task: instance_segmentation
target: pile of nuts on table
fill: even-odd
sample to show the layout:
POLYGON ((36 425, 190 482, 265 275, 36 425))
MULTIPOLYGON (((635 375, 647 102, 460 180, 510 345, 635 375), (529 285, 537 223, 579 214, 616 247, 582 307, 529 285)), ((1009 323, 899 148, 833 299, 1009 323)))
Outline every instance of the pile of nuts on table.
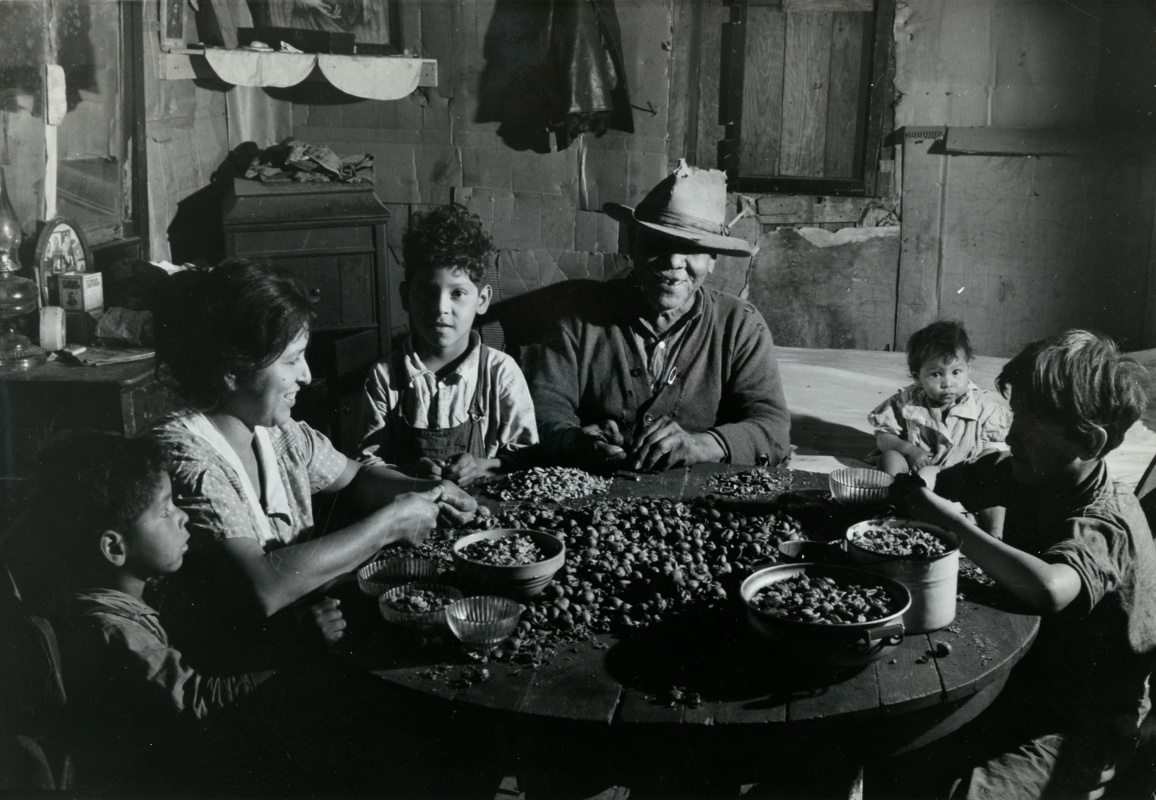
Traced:
POLYGON ((859 583, 852 580, 838 581, 828 576, 811 575, 801 572, 792 577, 772 583, 760 590, 750 601, 755 607, 770 615, 794 621, 824 624, 862 623, 883 619, 893 613, 886 590, 878 586, 859 583))
POLYGON ((535 467, 530 469, 511 473, 495 482, 492 491, 502 501, 540 500, 545 499, 555 502, 606 493, 613 479, 599 478, 580 469, 561 467, 535 467))
POLYGON ((449 605, 453 602, 452 598, 434 591, 423 589, 413 589, 401 593, 397 596, 383 601, 385 605, 397 612, 410 613, 425 613, 436 611, 449 605))
POLYGON ((878 554, 919 558, 931 558, 945 554, 948 550, 947 544, 938 536, 919 527, 890 527, 868 528, 856 533, 851 540, 858 547, 878 554))
POLYGON ((544 560, 546 556, 530 536, 523 534, 517 534, 495 539, 484 539, 473 543, 463 548, 460 553, 466 559, 484 564, 496 566, 515 566, 532 564, 544 560))
POLYGON ((721 473, 711 476, 707 483, 708 491, 720 495, 739 498, 746 497, 759 497, 774 493, 780 493, 790 488, 792 480, 790 472, 786 470, 771 470, 766 467, 737 473, 721 473))
POLYGON ((667 499, 608 499, 577 507, 544 507, 525 504, 495 513, 484 508, 475 521, 458 535, 480 529, 517 528, 549 531, 563 540, 567 547, 566 562, 541 594, 528 600, 518 631, 497 656, 532 661, 541 657, 545 648, 585 640, 600 632, 620 633, 659 622, 671 615, 692 608, 710 608, 726 601, 727 594, 722 582, 727 576, 742 579, 758 565, 778 562, 777 543, 803 538, 800 524, 781 512, 748 514, 726 509, 710 497, 683 502, 667 499))

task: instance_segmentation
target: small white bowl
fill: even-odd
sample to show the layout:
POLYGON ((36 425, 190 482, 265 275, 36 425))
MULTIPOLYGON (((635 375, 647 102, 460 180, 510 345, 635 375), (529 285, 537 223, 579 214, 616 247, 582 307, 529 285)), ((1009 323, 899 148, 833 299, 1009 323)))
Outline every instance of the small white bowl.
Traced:
POLYGON ((858 468, 848 468, 835 471, 829 474, 829 487, 833 498, 839 503, 850 506, 862 506, 880 504, 887 501, 890 487, 895 477, 879 470, 858 468))

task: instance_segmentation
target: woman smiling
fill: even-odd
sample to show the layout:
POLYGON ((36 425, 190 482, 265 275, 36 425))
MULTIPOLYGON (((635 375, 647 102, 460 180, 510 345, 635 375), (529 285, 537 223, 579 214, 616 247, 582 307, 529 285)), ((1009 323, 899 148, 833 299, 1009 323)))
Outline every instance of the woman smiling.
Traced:
MULTIPOLYGON (((385 468, 365 466, 344 456, 324 436, 290 415, 299 390, 312 379, 305 358, 312 307, 300 287, 291 279, 263 266, 233 261, 209 271, 178 274, 155 312, 158 372, 185 399, 188 409, 160 420, 150 434, 164 447, 176 505, 189 514, 190 553, 171 590, 165 611, 172 611, 174 634, 191 655, 235 656, 239 645, 253 642, 254 625, 371 558, 384 545, 396 542, 419 544, 435 525, 439 512, 462 522, 477 508, 474 500, 448 481, 417 480, 385 468), (359 522, 321 537, 313 537, 311 494, 347 489, 366 514, 359 522)), ((312 606, 312 615, 331 639, 339 637, 343 623, 333 601, 320 601, 312 606)))

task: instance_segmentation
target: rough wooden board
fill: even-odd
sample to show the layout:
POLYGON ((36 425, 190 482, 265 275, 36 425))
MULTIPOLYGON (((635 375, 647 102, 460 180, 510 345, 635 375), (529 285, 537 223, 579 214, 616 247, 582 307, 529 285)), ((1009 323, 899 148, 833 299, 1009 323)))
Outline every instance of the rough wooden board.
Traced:
POLYGON ((991 52, 991 3, 961 3, 950 0, 928 0, 917 4, 906 3, 897 11, 895 31, 896 51, 896 72, 895 87, 901 98, 896 113, 896 126, 929 124, 980 125, 990 124, 988 103, 994 74, 991 52))
POLYGON ((625 724, 678 724, 682 722, 685 707, 681 705, 670 706, 663 704, 652 694, 627 686, 623 691, 622 700, 617 719, 625 724))
POLYGON ((802 347, 880 349, 894 342, 896 276, 899 263, 900 238, 895 236, 829 247, 815 247, 795 230, 784 229, 765 234, 760 238, 760 252, 755 256, 749 280, 749 300, 763 313, 777 345, 802 347))
POLYGON ((783 92, 786 15, 770 7, 752 6, 747 11, 745 44, 742 121, 740 135, 739 172, 744 175, 778 175, 781 131, 783 120, 783 92))
POLYGON ((878 681, 876 675, 876 664, 869 664, 860 671, 838 681, 841 687, 839 692, 829 691, 821 685, 809 692, 799 692, 792 695, 787 712, 789 721, 817 720, 837 716, 841 718, 859 717, 867 718, 881 714, 878 681))
MULTIPOLYGON (((904 346, 910 335, 939 318, 939 260, 940 256, 942 191, 947 169, 947 157, 929 153, 930 142, 909 140, 903 145, 903 192, 902 215, 904 223, 900 255, 894 341, 896 347, 904 346)), ((979 352, 992 353, 980 347, 979 352)))
POLYGON ((645 497, 680 497, 686 481, 686 469, 674 469, 655 474, 636 473, 637 481, 624 477, 615 477, 608 494, 612 497, 636 498, 645 497))
POLYGON ((1039 623, 1036 617, 1014 615, 968 601, 959 601, 955 620, 948 628, 934 634, 935 640, 949 642, 954 646, 951 655, 936 662, 943 682, 945 700, 955 700, 975 693, 1004 673, 1009 663, 1014 664, 1030 644, 1039 623), (1020 650, 1011 646, 1016 642, 1022 642, 1020 650))
MULTIPOLYGON (((614 5, 621 33, 625 75, 632 104, 644 108, 654 108, 656 113, 643 112, 635 108, 633 112, 634 135, 643 138, 657 137, 663 140, 665 152, 665 139, 667 134, 669 77, 668 70, 670 54, 667 48, 671 35, 671 9, 669 3, 646 0, 619 0, 614 5)), ((629 149, 645 149, 645 145, 627 141, 629 149)))
POLYGON ((672 7, 668 128, 669 145, 668 150, 671 159, 686 158, 692 163, 697 147, 698 86, 699 78, 703 4, 694 2, 673 2, 672 7))
POLYGON ((938 703, 943 686, 934 660, 917 663, 923 659, 930 644, 930 638, 924 634, 908 634, 905 638, 909 646, 897 650, 887 657, 878 662, 877 673, 879 684, 880 699, 886 713, 902 713, 938 703))
POLYGON ((783 10, 789 12, 816 12, 821 11, 844 12, 871 12, 874 8, 874 0, 782 0, 783 10))
POLYGON ((610 723, 613 718, 623 687, 608 674, 604 665, 606 653, 587 644, 575 647, 579 652, 572 654, 567 650, 559 652, 552 661, 536 670, 529 687, 518 707, 520 713, 567 719, 610 723))
POLYGON ((942 196, 945 206, 943 238, 939 246, 940 268, 939 315, 963 320, 973 335, 973 344, 980 352, 1011 356, 1032 340, 1072 327, 1097 328, 1133 347, 1141 341, 1146 283, 1147 238, 1151 223, 1144 170, 1119 158, 1026 157, 948 157, 949 168, 942 196))
POLYGON ((855 223, 862 217, 865 210, 873 205, 876 201, 870 198, 836 197, 827 197, 804 195, 776 196, 759 196, 757 203, 759 221, 764 224, 806 224, 829 223, 855 223))
POLYGON ((490 676, 489 680, 476 682, 458 690, 454 697, 455 701, 497 710, 507 710, 518 707, 534 677, 535 670, 523 666, 498 663, 477 665, 489 671, 490 676))
POLYGON ((719 124, 720 109, 719 104, 723 23, 729 17, 729 8, 711 5, 704 6, 701 23, 701 38, 698 78, 698 104, 696 140, 696 149, 691 163, 703 168, 718 168, 718 143, 723 139, 723 132, 719 124))
POLYGON ((787 176, 822 177, 826 132, 826 117, 830 59, 832 14, 828 12, 788 14, 786 26, 786 50, 783 98, 783 119, 779 173, 787 176))
POLYGON ((823 173, 825 177, 855 177, 856 155, 861 133, 866 129, 866 93, 870 79, 863 71, 870 71, 870 42, 865 35, 872 30, 870 15, 862 12, 855 13, 839 12, 833 14, 829 88, 826 116, 826 146, 823 173))
POLYGON ((995 126, 1043 128, 1094 125, 1095 121, 1095 92, 1099 53, 1100 15, 1073 3, 997 4, 992 7, 992 28, 994 69, 990 124, 995 126))
POLYGON ((707 487, 707 483, 712 476, 718 473, 728 473, 742 470, 743 466, 724 463, 702 463, 691 466, 687 471, 687 476, 682 489, 681 499, 685 499, 703 496, 710 493, 707 487))
POLYGON ((948 127, 944 144, 947 155, 1070 155, 1091 153, 1103 144, 1104 135, 1092 130, 1068 129, 983 128, 948 127))

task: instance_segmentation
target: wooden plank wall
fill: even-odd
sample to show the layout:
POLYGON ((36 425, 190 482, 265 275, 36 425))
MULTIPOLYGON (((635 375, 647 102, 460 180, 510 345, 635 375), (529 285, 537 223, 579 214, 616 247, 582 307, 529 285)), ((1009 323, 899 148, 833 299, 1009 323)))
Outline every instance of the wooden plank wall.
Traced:
MULTIPOLYGON (((167 260, 172 256, 168 230, 178 212, 178 204, 209 186, 211 177, 223 164, 229 152, 224 85, 186 80, 161 80, 159 76, 158 3, 144 3, 144 23, 145 130, 148 180, 149 253, 152 260, 167 260)), ((218 225, 211 234, 220 237, 218 225)), ((217 250, 210 245, 207 254, 217 250)))
POLYGON ((1147 266, 1153 211, 1153 164, 1137 156, 1117 151, 1086 156, 949 156, 934 153, 929 140, 908 140, 904 148, 904 235, 899 278, 898 343, 902 344, 911 333, 937 318, 961 319, 967 326, 975 348, 985 355, 1012 355, 1029 341, 1073 327, 1095 328, 1123 341, 1130 349, 1143 346, 1148 277, 1147 266))
MULTIPOLYGON (((1012 355, 1030 340, 1071 327, 1094 327, 1122 340, 1129 347, 1152 346, 1153 329, 1145 333, 1154 206, 1152 149, 1133 135, 1109 137, 1092 156, 944 155, 931 137, 907 137, 902 154, 903 232, 898 289, 896 344, 901 347, 912 332, 938 317, 963 319, 980 354, 1012 355)), ((988 141, 1006 139, 1011 152, 1017 152, 1015 129, 1090 127, 1096 124, 1096 87, 1101 54, 1113 45, 1101 35, 1102 3, 924 0, 900 6, 896 21, 896 89, 902 96, 895 113, 897 126, 988 127, 988 141)))
MULTIPOLYGON (((626 76, 634 109, 634 134, 611 131, 599 138, 588 134, 561 151, 539 142, 516 142, 488 112, 486 89, 499 59, 532 57, 539 45, 523 14, 528 6, 507 0, 439 0, 403 3, 403 42, 417 54, 439 59, 439 88, 391 102, 322 97, 313 102, 300 98, 294 103, 294 136, 330 147, 341 154, 367 152, 376 156, 377 194, 392 212, 390 239, 399 254, 400 236, 412 211, 461 198, 487 220, 498 247, 554 252, 614 252, 618 247, 618 224, 600 212, 604 202, 635 203, 668 172, 667 147, 673 13, 671 0, 617 0, 615 5, 623 37, 626 76)), ((710 15, 709 4, 696 2, 679 10, 710 15)), ((392 263, 391 301, 395 303, 400 264, 392 263)), ((406 315, 396 306, 392 319, 404 321, 406 315)))

